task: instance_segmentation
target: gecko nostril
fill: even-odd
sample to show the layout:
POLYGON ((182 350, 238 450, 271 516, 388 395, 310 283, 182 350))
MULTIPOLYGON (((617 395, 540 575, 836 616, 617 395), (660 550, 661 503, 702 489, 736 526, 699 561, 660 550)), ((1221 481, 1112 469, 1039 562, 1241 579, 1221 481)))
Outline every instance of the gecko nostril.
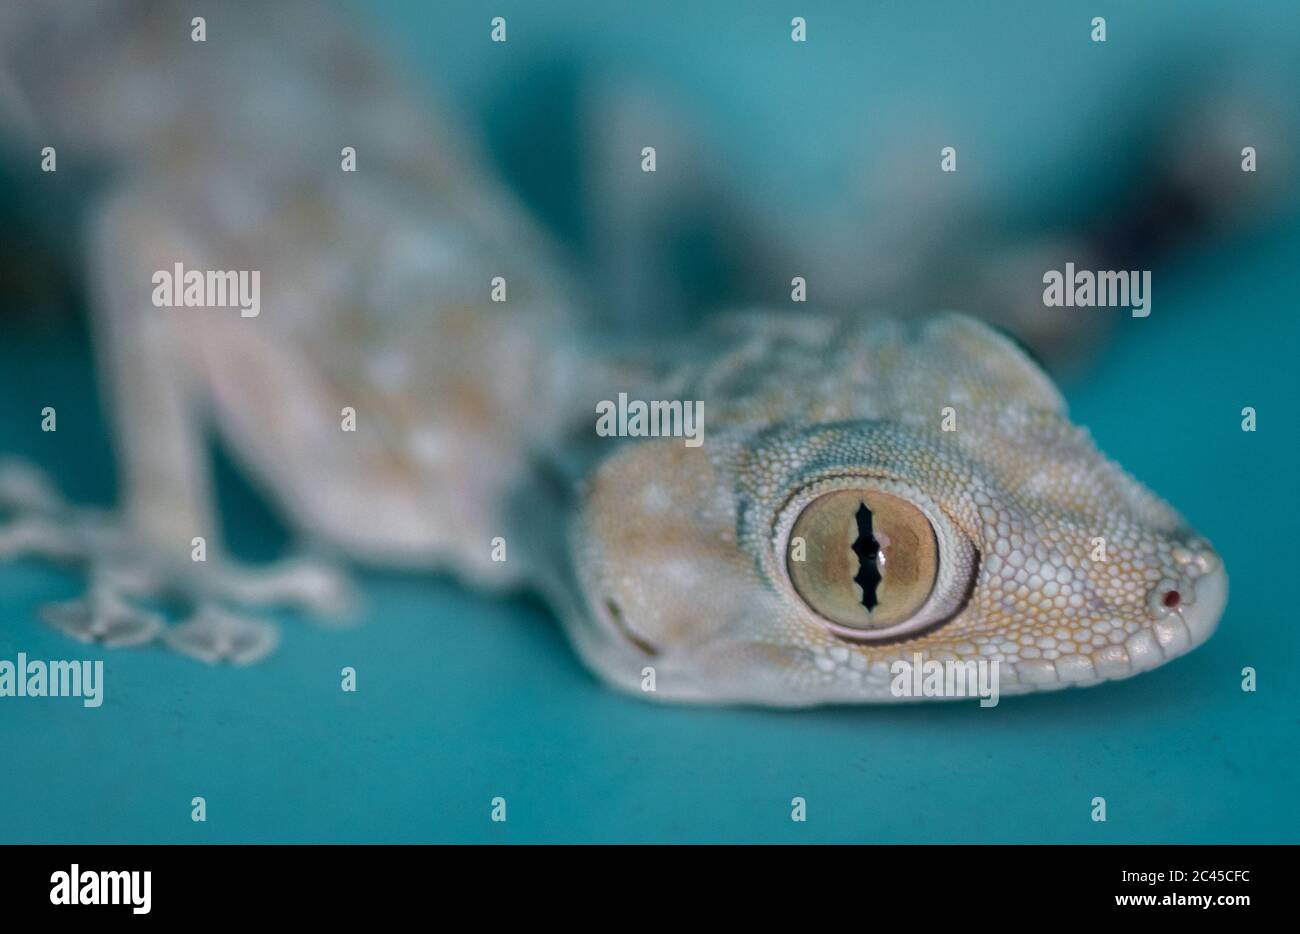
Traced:
POLYGON ((1165 578, 1158 582, 1147 594, 1146 601, 1148 609, 1158 618, 1183 609, 1195 603, 1195 591, 1193 585, 1185 579, 1165 578))

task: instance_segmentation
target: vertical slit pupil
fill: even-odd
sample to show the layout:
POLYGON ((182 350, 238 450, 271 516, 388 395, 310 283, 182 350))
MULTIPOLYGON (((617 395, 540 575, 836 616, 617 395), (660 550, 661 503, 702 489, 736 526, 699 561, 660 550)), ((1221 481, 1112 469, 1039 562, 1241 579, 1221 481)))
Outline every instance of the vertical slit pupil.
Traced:
POLYGON ((862 588, 862 603, 869 612, 878 604, 877 589, 882 580, 878 565, 880 546, 872 531, 872 513, 863 501, 855 515, 858 535, 851 547, 859 560, 859 569, 853 580, 862 588))

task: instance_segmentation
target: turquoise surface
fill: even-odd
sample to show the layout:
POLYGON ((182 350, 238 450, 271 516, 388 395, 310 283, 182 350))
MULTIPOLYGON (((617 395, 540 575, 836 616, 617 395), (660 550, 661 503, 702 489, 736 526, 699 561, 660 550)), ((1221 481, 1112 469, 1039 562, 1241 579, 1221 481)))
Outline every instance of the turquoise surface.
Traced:
MULTIPOLYGON (((0 842, 830 841, 859 842, 1298 842, 1298 628, 1287 594, 1299 567, 1295 486, 1300 227, 1289 217, 1197 248, 1155 270, 1154 313, 1145 321, 1116 316, 1112 339, 1093 367, 1066 386, 1074 418, 1090 427, 1102 448, 1176 505, 1220 550, 1231 578, 1231 597, 1218 634, 1189 656, 1134 680, 1006 701, 989 711, 972 703, 788 712, 653 706, 607 692, 582 668, 547 609, 525 599, 492 599, 438 577, 366 575, 364 625, 338 632, 287 619, 280 652, 251 669, 211 668, 154 650, 110 652, 69 642, 35 620, 36 605, 79 593, 78 580, 37 564, 0 564, 0 658, 104 658, 104 706, 89 711, 73 700, 0 698, 0 842), (1259 411, 1259 431, 1242 433, 1239 410, 1249 404, 1259 411), (358 669, 358 692, 339 691, 342 667, 358 669), (488 820, 493 796, 508 800, 508 822, 488 820), (1258 669, 1258 692, 1240 690, 1244 666, 1258 669), (807 799, 807 822, 789 820, 793 796, 807 799), (207 823, 190 821, 190 800, 207 800, 207 823), (1090 821, 1091 799, 1107 799, 1108 821, 1090 821)), ((921 13, 871 13, 870 71, 923 49, 949 65, 941 81, 923 61, 874 90, 885 97, 916 77, 947 107, 986 98, 987 110, 962 111, 1000 146, 1020 132, 1004 110, 1009 94, 1042 119, 1043 138, 1022 144, 1057 156, 1081 140, 1080 172, 1104 145, 1061 104, 1111 86, 1118 72, 1071 74, 1044 57, 1042 34, 1093 15, 1076 7, 1026 22, 1011 12, 924 20, 921 13)), ((0 451, 30 456, 50 468, 71 496, 106 504, 113 496, 113 469, 85 341, 68 329, 4 323, 0 345, 0 451), (46 404, 59 408, 59 432, 42 434, 36 413, 46 404)), ((696 95, 717 113, 768 108, 748 43, 766 16, 789 19, 784 6, 747 5, 717 19, 711 40, 682 24, 690 3, 620 15, 549 3, 548 33, 616 50, 620 40, 592 38, 605 28, 627 38, 633 64, 674 53, 696 76, 696 95)), ((487 17, 462 3, 437 14, 392 2, 366 6, 431 76, 444 68, 459 96, 489 81, 478 55, 419 56, 423 36, 444 52, 487 17)), ((224 510, 241 554, 265 558, 277 549, 281 531, 236 478, 222 470, 224 510)), ((766 80, 822 81, 828 97, 842 92, 851 41, 816 19, 821 5, 801 4, 833 65, 811 77, 794 68, 766 80)), ((1162 22, 1186 33, 1213 17, 1167 4, 1142 11, 1139 26, 1148 52, 1162 40, 1162 22)), ((793 113, 778 106, 758 135, 782 120, 849 133, 835 111, 793 113)), ((540 12, 501 3, 519 42, 540 12)), ((1107 50, 1138 62, 1137 40, 1118 38, 1107 50)), ((1281 14, 1261 15, 1260 35, 1287 26, 1281 14)))

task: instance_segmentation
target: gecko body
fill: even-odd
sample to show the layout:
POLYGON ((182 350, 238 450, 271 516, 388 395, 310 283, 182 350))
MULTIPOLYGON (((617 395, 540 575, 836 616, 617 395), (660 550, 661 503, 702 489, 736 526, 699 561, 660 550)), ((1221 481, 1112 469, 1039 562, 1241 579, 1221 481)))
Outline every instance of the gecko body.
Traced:
MULTIPOLYGON (((0 473, 0 498, 12 513, 0 549, 83 562, 91 585, 85 598, 47 610, 45 618, 72 636, 118 645, 161 644, 208 661, 253 662, 275 647, 275 631, 258 610, 279 603, 327 612, 347 599, 340 562, 451 570, 475 585, 541 590, 588 665, 610 684, 652 699, 793 706, 903 700, 890 686, 895 665, 915 658, 998 663, 1004 694, 1127 678, 1187 652, 1210 636, 1226 603, 1226 576, 1217 554, 1172 509, 1097 451, 1045 374, 1005 336, 955 313, 902 321, 866 313, 738 311, 674 339, 634 342, 604 333, 526 216, 347 30, 321 23, 311 6, 284 3, 265 22, 236 4, 212 19, 229 37, 197 62, 184 29, 152 5, 126 5, 101 26, 131 37, 85 58, 53 42, 52 71, 19 61, 5 86, 21 90, 25 120, 116 167, 115 180, 93 208, 87 237, 94 330, 124 480, 122 509, 103 515, 65 504, 34 471, 14 465, 0 473), (306 557, 250 569, 223 555, 204 450, 209 433, 219 433, 243 469, 288 520, 306 557), (262 310, 159 308, 150 299, 153 273, 180 265, 191 269, 260 271, 262 310), (602 400, 700 400, 707 415, 698 448, 678 438, 606 438, 594 430, 602 400), (171 623, 142 608, 158 592, 187 597, 193 614, 171 623), (141 78, 172 91, 167 109, 140 108, 141 78), (263 67, 285 78, 272 86, 230 88, 263 67), (334 153, 355 143, 362 171, 341 173, 334 153), (206 542, 206 560, 194 561, 195 538, 206 542)), ((23 50, 60 24, 10 11, 7 35, 23 50)))

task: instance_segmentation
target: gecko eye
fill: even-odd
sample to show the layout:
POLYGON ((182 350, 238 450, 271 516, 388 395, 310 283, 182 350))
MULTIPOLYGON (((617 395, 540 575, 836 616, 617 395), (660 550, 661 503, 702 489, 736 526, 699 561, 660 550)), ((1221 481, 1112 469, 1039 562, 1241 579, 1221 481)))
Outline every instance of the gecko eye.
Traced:
POLYGON ((923 511, 900 497, 879 491, 844 489, 821 495, 808 504, 798 516, 791 531, 786 558, 788 574, 796 592, 813 611, 831 623, 834 631, 849 638, 884 638, 914 628, 908 624, 928 602, 939 575, 939 550, 934 529, 923 511))

